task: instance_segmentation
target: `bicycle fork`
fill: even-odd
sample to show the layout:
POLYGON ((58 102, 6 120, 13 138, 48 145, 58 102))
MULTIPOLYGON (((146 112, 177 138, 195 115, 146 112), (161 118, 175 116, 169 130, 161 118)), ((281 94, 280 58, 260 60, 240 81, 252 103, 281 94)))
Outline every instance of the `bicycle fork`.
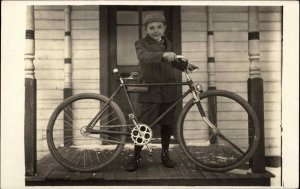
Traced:
MULTIPOLYGON (((213 133, 216 134, 220 134, 220 130, 207 118, 203 108, 201 104, 199 95, 196 93, 196 89, 190 77, 186 72, 185 74, 186 78, 189 85, 192 90, 191 92, 194 99, 194 103, 196 104, 202 118, 207 125, 207 126, 211 128, 213 133)), ((200 93, 203 92, 201 86, 201 91, 199 91, 200 93)))
POLYGON ((220 131, 218 127, 217 127, 207 118, 202 106, 199 99, 200 99, 195 93, 195 91, 193 91, 194 101, 197 106, 199 111, 202 118, 206 124, 206 125, 212 129, 212 133, 216 134, 220 134, 220 131))

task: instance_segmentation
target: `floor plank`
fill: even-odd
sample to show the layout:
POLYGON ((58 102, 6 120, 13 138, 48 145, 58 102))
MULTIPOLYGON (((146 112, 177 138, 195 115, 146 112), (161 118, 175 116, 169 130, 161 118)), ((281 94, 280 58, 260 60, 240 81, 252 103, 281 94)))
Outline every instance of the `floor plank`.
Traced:
POLYGON ((174 150, 176 151, 178 156, 180 157, 182 164, 182 170, 186 170, 184 171, 188 174, 186 174, 188 178, 205 178, 205 176, 202 172, 200 168, 198 169, 199 173, 197 173, 197 170, 192 169, 193 164, 192 163, 183 152, 180 148, 178 148, 174 150))
POLYGON ((175 148, 174 151, 175 156, 176 158, 174 159, 177 164, 178 168, 182 174, 184 176, 181 178, 185 179, 189 178, 193 178, 192 173, 191 175, 190 171, 186 165, 186 159, 187 157, 183 155, 183 151, 181 149, 177 148, 175 148))
POLYGON ((167 168, 163 167, 161 164, 161 158, 160 156, 161 152, 159 148, 159 150, 155 149, 157 150, 153 150, 153 156, 156 167, 157 165, 158 172, 160 176, 161 179, 170 179, 171 177, 169 172, 167 168))
POLYGON ((118 169, 116 170, 115 177, 116 178, 123 180, 126 180, 126 172, 125 167, 126 163, 126 159, 125 159, 127 154, 126 153, 125 151, 122 151, 120 155, 119 159, 115 160, 119 162, 120 162, 118 169))
POLYGON ((159 164, 155 158, 153 154, 151 155, 148 153, 145 158, 147 163, 148 171, 149 178, 155 179, 159 179, 161 178, 160 176, 158 168, 159 164))

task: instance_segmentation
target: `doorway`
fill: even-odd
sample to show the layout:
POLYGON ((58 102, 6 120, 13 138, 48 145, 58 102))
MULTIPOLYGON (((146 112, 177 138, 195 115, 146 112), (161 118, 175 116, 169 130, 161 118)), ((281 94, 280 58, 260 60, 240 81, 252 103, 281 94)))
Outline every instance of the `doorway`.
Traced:
MULTIPOLYGON (((172 6, 100 6, 100 65, 100 79, 104 79, 99 83, 102 83, 100 87, 101 93, 110 96, 115 89, 120 85, 117 77, 112 72, 113 68, 118 68, 122 72, 133 72, 140 73, 140 66, 136 55, 134 43, 138 40, 146 36, 142 22, 144 17, 144 16, 150 13, 159 12, 165 15, 167 28, 165 33, 166 37, 172 41, 173 47, 176 54, 181 54, 181 30, 180 7, 172 6)), ((130 109, 123 91, 114 99, 120 106, 126 117, 130 113, 130 109)), ((137 101, 138 95, 137 93, 131 93, 130 95, 136 115, 139 116, 140 105, 137 101)), ((127 83, 135 83, 139 81, 140 76, 135 76, 133 80, 128 80, 127 83)), ((176 72, 176 77, 181 81, 181 72, 176 72)), ((154 138, 159 133, 158 129, 154 129, 154 138)), ((181 108, 181 104, 179 104, 177 109, 181 108)))

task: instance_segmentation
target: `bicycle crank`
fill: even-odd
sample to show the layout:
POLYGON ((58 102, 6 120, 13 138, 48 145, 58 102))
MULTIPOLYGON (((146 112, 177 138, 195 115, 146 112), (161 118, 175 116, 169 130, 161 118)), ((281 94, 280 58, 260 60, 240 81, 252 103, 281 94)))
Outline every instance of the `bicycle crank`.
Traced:
POLYGON ((137 124, 137 126, 132 129, 131 134, 131 138, 135 145, 141 146, 146 145, 151 141, 152 137, 152 131, 150 127, 148 125, 144 124, 137 124))

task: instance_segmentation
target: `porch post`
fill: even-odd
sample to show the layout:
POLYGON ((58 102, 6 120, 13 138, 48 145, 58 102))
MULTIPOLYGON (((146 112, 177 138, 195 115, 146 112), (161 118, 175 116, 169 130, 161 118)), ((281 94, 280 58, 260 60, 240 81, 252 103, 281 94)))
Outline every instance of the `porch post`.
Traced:
POLYGON ((25 51, 24 57, 25 69, 25 124, 25 134, 24 138, 25 150, 25 176, 33 176, 36 172, 37 167, 36 164, 37 159, 36 146, 36 128, 36 108, 37 110, 36 103, 36 88, 35 69, 33 61, 34 59, 35 52, 34 29, 34 6, 27 6, 26 15, 26 20, 25 51))
POLYGON ((214 38, 213 15, 212 7, 207 7, 208 23, 207 27, 208 31, 208 44, 207 49, 208 53, 208 90, 215 90, 216 88, 215 69, 215 65, 214 46, 214 38))
MULTIPOLYGON (((249 69, 248 90, 248 100, 254 109, 258 116, 259 121, 260 125, 260 139, 258 148, 253 157, 250 161, 251 170, 255 173, 260 173, 265 172, 265 156, 264 133, 264 109, 263 86, 263 80, 260 75, 260 67, 259 63, 260 55, 260 42, 259 44, 260 36, 259 32, 258 11, 258 7, 248 7, 248 46, 250 65, 249 69)), ((248 133, 252 132, 250 129, 248 133)), ((248 139, 251 140, 251 138, 248 139)))
MULTIPOLYGON (((64 99, 68 98, 68 97, 72 96, 72 61, 71 30, 71 6, 67 5, 64 10, 65 18, 65 36, 64 43, 65 41, 64 52, 64 99)), ((68 146, 72 145, 72 130, 70 129, 70 125, 72 125, 73 120, 72 107, 68 107, 68 108, 64 110, 64 145, 68 146)))
MULTIPOLYGON (((212 7, 207 6, 207 20, 208 18, 207 25, 207 33, 208 37, 207 48, 207 53, 208 59, 207 57, 208 66, 208 90, 215 90, 216 88, 215 69, 215 65, 214 46, 214 41, 213 12, 212 7)), ((217 121, 217 111, 216 98, 214 97, 210 97, 208 98, 209 108, 209 118, 211 122, 216 123, 217 121)), ((217 138, 215 136, 211 135, 211 129, 210 131, 210 143, 212 144, 216 143, 217 138)))
POLYGON ((65 41, 64 52, 64 61, 65 65, 64 68, 64 87, 65 91, 64 91, 67 96, 71 96, 72 94, 72 58, 71 39, 71 17, 70 19, 71 12, 71 8, 70 6, 66 6, 64 11, 65 15, 65 36, 64 43, 65 41))

